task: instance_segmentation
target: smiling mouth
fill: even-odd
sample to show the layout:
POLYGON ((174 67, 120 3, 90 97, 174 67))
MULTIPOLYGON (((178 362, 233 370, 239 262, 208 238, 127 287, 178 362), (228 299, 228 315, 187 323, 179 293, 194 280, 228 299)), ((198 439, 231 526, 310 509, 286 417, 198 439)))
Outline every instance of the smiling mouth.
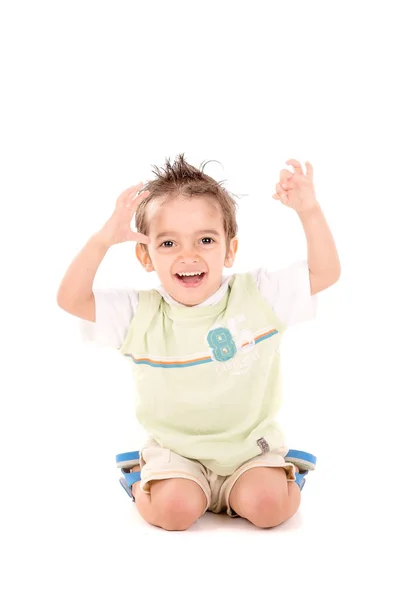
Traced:
POLYGON ((177 274, 173 275, 179 282, 183 287, 190 288, 196 287, 200 286, 206 277, 207 274, 203 271, 201 275, 185 275, 181 276, 177 274))

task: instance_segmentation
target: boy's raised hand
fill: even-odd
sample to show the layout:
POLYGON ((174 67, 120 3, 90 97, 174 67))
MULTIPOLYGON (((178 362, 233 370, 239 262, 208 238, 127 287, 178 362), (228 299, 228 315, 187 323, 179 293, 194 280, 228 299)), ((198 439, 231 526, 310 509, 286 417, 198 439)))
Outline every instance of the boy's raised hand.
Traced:
POLYGON ((290 159, 285 163, 294 167, 294 173, 286 169, 280 170, 280 183, 276 184, 276 194, 272 195, 273 198, 279 200, 285 205, 295 210, 300 213, 318 206, 315 193, 313 181, 313 166, 307 161, 305 162, 306 168, 306 174, 304 174, 300 162, 294 159, 290 159))
POLYGON ((111 246, 120 243, 131 241, 135 241, 139 243, 149 244, 151 240, 149 237, 132 230, 130 224, 137 209, 140 203, 149 195, 148 191, 143 192, 136 195, 143 186, 143 182, 127 189, 118 197, 114 211, 112 215, 102 228, 99 233, 107 245, 111 246))

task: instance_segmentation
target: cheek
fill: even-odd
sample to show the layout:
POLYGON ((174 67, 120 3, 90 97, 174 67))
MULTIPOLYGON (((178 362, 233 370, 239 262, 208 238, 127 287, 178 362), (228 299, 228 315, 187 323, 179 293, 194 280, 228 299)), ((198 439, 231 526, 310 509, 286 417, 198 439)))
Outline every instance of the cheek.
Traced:
POLYGON ((225 247, 219 246, 217 247, 211 247, 207 249, 208 250, 203 252, 203 255, 206 260, 208 259, 213 261, 214 262, 224 261, 226 253, 226 251, 225 247))
POLYGON ((153 264, 158 270, 162 271, 170 268, 171 262, 172 262, 171 257, 166 255, 167 254, 157 253, 157 252, 153 254, 153 264))

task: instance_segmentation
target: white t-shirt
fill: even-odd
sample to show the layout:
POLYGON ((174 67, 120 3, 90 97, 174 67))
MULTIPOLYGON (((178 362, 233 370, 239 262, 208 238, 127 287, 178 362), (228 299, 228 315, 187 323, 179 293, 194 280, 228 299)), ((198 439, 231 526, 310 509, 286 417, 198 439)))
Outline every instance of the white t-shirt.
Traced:
MULTIPOLYGON (((259 268, 251 272, 261 293, 281 321, 290 326, 314 318, 317 310, 317 294, 311 295, 308 264, 305 260, 294 263, 288 267, 274 272, 269 272, 263 268, 259 268)), ((96 322, 78 319, 82 339, 118 349, 122 346, 128 331, 129 326, 137 308, 139 296, 137 290, 121 288, 122 289, 94 289, 96 322)), ((225 293, 232 274, 223 277, 221 286, 213 295, 197 306, 210 306, 218 303, 225 293)), ((166 301, 171 304, 180 304, 167 293, 161 284, 157 289, 166 301)))

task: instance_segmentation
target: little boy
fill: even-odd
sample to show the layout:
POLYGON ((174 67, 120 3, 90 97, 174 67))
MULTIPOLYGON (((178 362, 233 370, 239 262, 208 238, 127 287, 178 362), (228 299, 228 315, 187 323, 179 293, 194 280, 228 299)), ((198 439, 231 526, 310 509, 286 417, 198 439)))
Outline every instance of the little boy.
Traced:
POLYGON ((284 437, 276 418, 281 402, 280 347, 282 336, 289 325, 315 317, 316 294, 336 282, 340 275, 340 265, 333 238, 315 196, 312 165, 306 161, 306 174, 297 160, 286 161, 295 171, 282 170, 273 197, 297 212, 307 237, 308 259, 272 274, 261 267, 251 272, 223 276, 223 268, 233 266, 238 246, 235 202, 224 188, 203 171, 188 164, 182 154, 172 164, 168 159, 163 169, 155 168, 153 180, 128 189, 118 198, 114 212, 103 228, 92 237, 67 270, 56 298, 60 307, 80 318, 84 337, 115 347, 132 365, 135 388, 135 410, 138 421, 150 436, 135 461, 134 451, 120 456, 127 490, 135 501, 140 514, 147 522, 168 530, 185 530, 208 510, 244 517, 258 527, 274 527, 293 516, 300 505, 300 486, 296 484, 300 463, 290 459, 284 437), (111 245, 135 240, 137 257, 146 272, 156 271, 161 284, 157 290, 91 290, 95 273, 111 245), (136 233, 129 227, 135 213, 136 233))

